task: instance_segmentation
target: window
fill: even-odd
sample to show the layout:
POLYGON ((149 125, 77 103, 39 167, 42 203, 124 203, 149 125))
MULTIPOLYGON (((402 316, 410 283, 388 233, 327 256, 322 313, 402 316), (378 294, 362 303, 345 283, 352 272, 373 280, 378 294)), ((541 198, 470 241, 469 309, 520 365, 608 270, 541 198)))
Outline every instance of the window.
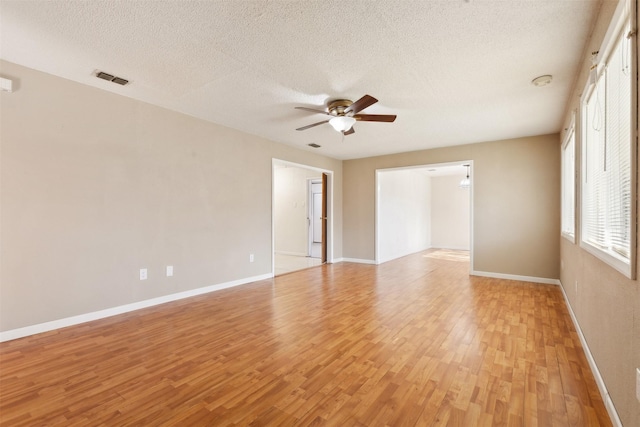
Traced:
MULTIPOLYGON (((598 59, 602 59, 588 88, 582 107, 582 153, 582 229, 581 238, 583 247, 629 277, 633 276, 632 255, 632 184, 631 157, 634 146, 632 142, 632 75, 635 71, 632 62, 631 42, 627 35, 630 29, 630 16, 622 14, 622 25, 600 52, 598 59)), ((624 11, 625 2, 621 2, 624 11)))
POLYGON ((562 193, 561 207, 562 211, 561 222, 561 231, 563 236, 572 242, 575 242, 575 131, 574 120, 567 131, 562 147, 561 159, 562 165, 561 189, 562 193))

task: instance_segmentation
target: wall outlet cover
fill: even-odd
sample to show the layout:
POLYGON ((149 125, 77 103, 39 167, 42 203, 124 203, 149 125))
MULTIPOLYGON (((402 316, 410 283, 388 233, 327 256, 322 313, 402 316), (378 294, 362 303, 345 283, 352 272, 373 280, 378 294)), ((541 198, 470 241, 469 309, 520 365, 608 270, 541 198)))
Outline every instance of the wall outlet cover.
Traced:
POLYGON ((147 270, 145 267, 144 269, 140 269, 140 280, 147 280, 147 270))

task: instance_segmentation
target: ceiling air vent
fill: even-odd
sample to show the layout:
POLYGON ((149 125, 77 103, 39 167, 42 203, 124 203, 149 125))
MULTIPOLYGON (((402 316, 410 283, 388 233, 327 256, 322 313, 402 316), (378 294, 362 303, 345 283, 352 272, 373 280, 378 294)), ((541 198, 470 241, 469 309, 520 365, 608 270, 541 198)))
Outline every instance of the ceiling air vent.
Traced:
POLYGON ((114 78, 114 76, 100 71, 100 72, 97 73, 97 77, 105 80, 112 81, 114 78))
POLYGON ((110 81, 117 84, 122 85, 126 85, 129 81, 123 78, 119 77, 100 71, 99 70, 96 74, 97 77, 104 80, 110 81))
POLYGON ((119 77, 115 77, 112 81, 113 82, 122 85, 126 85, 128 82, 128 80, 119 77))
POLYGON ((311 143, 307 145, 314 148, 320 148, 321 146, 315 143, 311 143))

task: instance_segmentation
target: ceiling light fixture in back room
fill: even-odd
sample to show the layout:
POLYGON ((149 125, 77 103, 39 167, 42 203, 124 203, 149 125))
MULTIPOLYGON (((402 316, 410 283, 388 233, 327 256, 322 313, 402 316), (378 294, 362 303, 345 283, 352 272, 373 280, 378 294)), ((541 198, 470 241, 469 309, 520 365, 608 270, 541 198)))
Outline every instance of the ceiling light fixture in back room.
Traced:
POLYGON ((459 185, 460 188, 467 189, 470 187, 470 176, 469 171, 470 165, 468 164, 463 165, 467 168, 466 178, 462 179, 459 185))

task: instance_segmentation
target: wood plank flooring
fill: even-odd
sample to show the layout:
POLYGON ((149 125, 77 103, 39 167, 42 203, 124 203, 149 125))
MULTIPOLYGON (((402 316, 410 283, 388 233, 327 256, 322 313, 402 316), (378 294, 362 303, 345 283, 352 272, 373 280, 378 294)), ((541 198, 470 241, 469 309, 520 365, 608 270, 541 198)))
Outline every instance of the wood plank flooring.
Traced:
POLYGON ((433 250, 375 266, 346 263, 322 266, 259 282, 0 344, 0 426, 72 425, 79 426, 242 426, 247 425, 418 426, 607 426, 611 425, 558 286, 468 276, 468 260, 433 250))

